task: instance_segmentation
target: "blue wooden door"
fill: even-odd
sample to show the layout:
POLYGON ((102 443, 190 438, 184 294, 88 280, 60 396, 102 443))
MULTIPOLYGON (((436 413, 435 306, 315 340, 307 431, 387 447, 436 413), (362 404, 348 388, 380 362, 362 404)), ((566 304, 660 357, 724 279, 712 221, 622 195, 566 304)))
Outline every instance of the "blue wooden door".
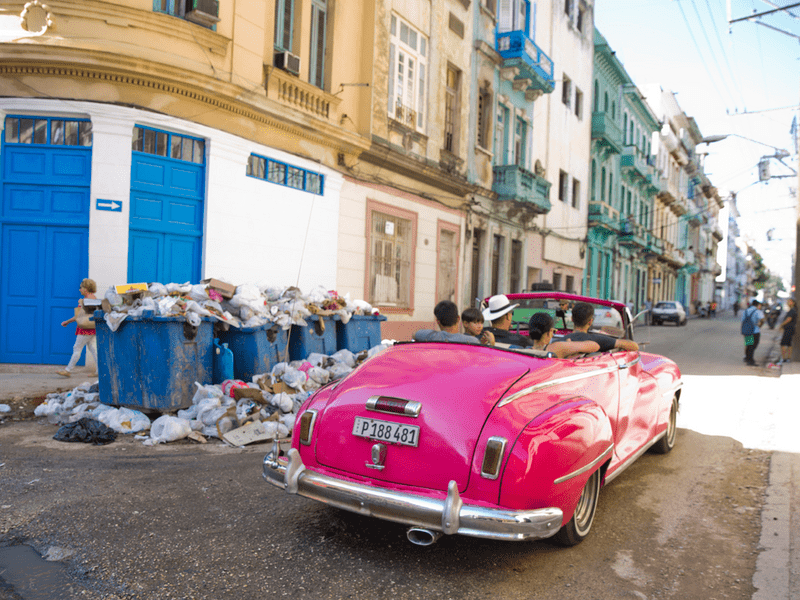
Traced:
POLYGON ((204 140, 138 126, 134 128, 131 182, 128 269, 128 282, 199 282, 201 271, 203 216, 205 181, 205 145, 204 140))
POLYGON ((35 364, 63 364, 68 361, 74 341, 74 327, 62 328, 60 323, 72 316, 80 294, 78 290, 81 280, 88 276, 88 235, 91 171, 91 123, 85 120, 44 117, 10 116, 6 118, 0 177, 0 195, 2 202, 0 213, 0 362, 35 364))

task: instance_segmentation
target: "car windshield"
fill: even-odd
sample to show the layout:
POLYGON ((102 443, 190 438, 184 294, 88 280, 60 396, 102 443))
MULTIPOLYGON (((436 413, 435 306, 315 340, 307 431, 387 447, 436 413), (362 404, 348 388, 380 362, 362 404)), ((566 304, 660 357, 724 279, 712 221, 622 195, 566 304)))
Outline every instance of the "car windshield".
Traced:
MULTIPOLYGON (((553 318, 555 327, 559 334, 566 334, 573 330, 574 326, 572 319, 572 307, 576 301, 562 299, 537 297, 539 298, 515 298, 512 302, 520 305, 513 311, 511 331, 522 333, 527 333, 529 321, 532 315, 538 312, 545 312, 553 318)), ((613 307, 590 303, 594 309, 594 322, 592 328, 597 329, 606 328, 607 332, 613 335, 621 336, 623 332, 623 321, 620 312, 613 307)))
POLYGON ((674 304, 675 303, 667 302, 658 302, 655 308, 664 308, 669 309, 676 308, 674 304))

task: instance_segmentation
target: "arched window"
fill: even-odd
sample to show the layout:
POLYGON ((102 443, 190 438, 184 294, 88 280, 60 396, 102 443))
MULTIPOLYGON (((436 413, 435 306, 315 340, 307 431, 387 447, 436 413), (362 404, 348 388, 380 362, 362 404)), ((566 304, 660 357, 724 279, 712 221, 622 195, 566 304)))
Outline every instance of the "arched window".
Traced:
POLYGON ((594 113, 599 111, 599 83, 597 79, 594 82, 594 88, 593 109, 594 113))
POLYGON ((609 110, 609 97, 607 91, 604 95, 604 112, 606 112, 606 114, 609 110))
POLYGON ((615 197, 614 192, 613 177, 613 173, 609 173, 609 193, 608 197, 609 199, 609 203, 613 208, 614 204, 614 201, 615 197))
POLYGON ((615 119, 616 117, 616 105, 615 101, 612 101, 612 111, 611 109, 612 118, 615 119))
POLYGON ((592 159, 591 168, 591 199, 593 202, 596 198, 596 178, 597 172, 596 174, 597 168, 596 161, 592 159))

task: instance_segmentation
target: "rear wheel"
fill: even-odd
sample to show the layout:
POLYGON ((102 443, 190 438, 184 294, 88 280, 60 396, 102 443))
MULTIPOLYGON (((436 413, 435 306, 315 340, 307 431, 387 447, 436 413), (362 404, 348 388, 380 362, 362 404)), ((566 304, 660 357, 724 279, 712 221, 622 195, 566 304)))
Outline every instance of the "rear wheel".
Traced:
POLYGON ((653 452, 661 454, 665 454, 671 451, 675 444, 677 431, 677 425, 678 401, 677 397, 673 397, 669 416, 667 429, 665 433, 652 447, 653 452))
POLYGON ((553 538, 554 542, 562 546, 574 546, 581 542, 588 534, 593 522, 597 506, 600 489, 601 477, 599 468, 590 477, 583 489, 576 508, 570 521, 561 528, 553 538))

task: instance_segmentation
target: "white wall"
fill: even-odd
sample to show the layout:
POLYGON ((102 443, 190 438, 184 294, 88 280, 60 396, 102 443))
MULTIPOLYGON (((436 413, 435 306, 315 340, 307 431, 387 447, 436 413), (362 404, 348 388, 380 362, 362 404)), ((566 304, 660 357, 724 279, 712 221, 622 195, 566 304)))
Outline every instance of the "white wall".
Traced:
POLYGON ((252 282, 279 286, 298 285, 304 292, 319 284, 333 290, 336 285, 339 213, 339 194, 342 183, 341 175, 312 161, 295 156, 213 129, 170 117, 136 109, 96 103, 25 99, 0 99, 0 109, 9 113, 89 117, 93 125, 92 173, 89 238, 89 276, 96 280, 101 291, 111 285, 127 283, 128 236, 130 201, 131 143, 133 127, 137 124, 204 138, 206 142, 207 177, 202 274, 238 284, 252 282), (246 176, 247 159, 251 152, 325 175, 324 196, 317 196, 246 176), (98 211, 96 207, 97 198, 122 202, 122 212, 98 211))

